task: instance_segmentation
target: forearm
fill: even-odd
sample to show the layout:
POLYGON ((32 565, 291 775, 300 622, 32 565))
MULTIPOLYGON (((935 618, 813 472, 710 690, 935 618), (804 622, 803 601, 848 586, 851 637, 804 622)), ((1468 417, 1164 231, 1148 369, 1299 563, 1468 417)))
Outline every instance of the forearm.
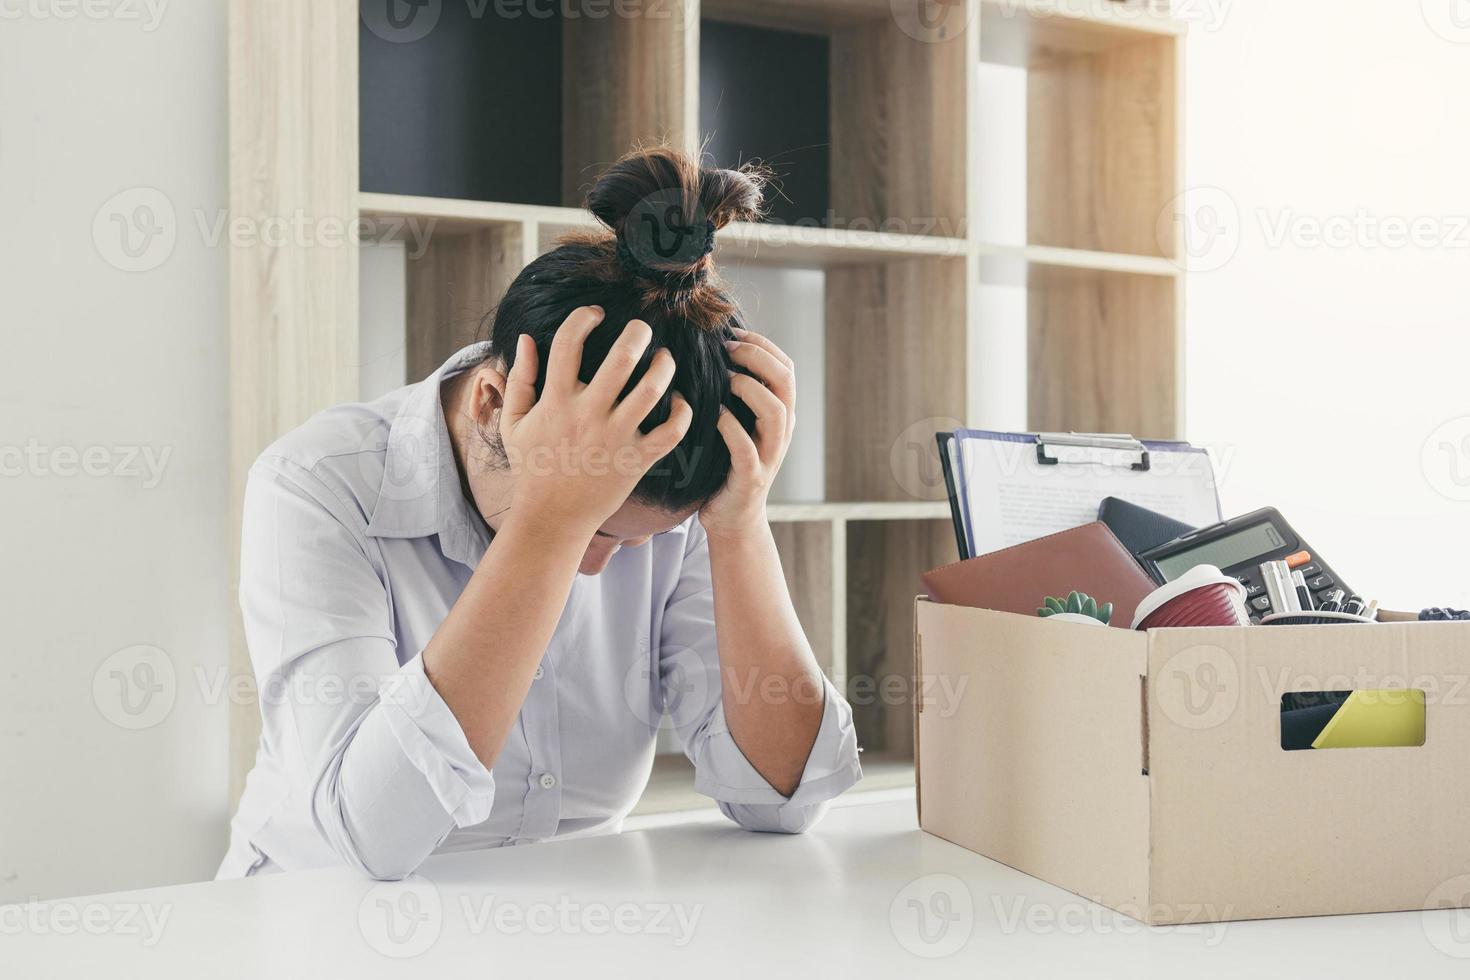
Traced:
POLYGON ((797 787, 823 718, 825 685, 786 588, 777 548, 768 526, 762 521, 757 528, 737 535, 710 535, 709 546, 716 629, 722 680, 722 704, 731 735, 751 765, 780 793, 789 796, 797 787))
POLYGON ((424 671, 459 723, 473 752, 490 769, 516 719, 561 615, 590 533, 575 525, 511 516, 493 539, 472 578, 423 652, 424 671))

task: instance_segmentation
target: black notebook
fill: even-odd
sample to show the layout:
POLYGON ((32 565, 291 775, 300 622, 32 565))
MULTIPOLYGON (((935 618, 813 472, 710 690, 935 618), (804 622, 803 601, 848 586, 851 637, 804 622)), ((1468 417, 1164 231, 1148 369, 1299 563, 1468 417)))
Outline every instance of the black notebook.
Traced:
POLYGON ((1116 497, 1108 497, 1103 499, 1099 507, 1098 520, 1109 528, 1122 544, 1135 557, 1159 545, 1164 544, 1196 529, 1191 525, 1116 497))

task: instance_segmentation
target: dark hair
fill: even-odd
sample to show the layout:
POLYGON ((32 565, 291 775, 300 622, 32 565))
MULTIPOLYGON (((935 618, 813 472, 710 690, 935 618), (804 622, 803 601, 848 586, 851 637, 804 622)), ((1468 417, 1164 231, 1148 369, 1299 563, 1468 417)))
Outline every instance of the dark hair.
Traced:
POLYGON ((653 335, 623 394, 643 376, 660 346, 668 349, 677 367, 669 390, 641 425, 645 433, 668 418, 673 391, 683 395, 693 412, 690 428, 678 446, 645 474, 633 491, 632 500, 675 512, 702 505, 723 487, 730 469, 729 451, 716 427, 721 405, 728 407, 749 433, 755 427, 752 411, 730 391, 729 372, 737 369, 723 344, 743 322, 737 304, 716 277, 711 253, 715 231, 733 220, 755 219, 761 214, 763 181, 760 172, 702 168, 689 155, 663 146, 630 154, 605 171, 587 195, 587 208, 609 231, 572 234, 521 271, 495 310, 489 338, 491 354, 512 365, 518 336, 524 332, 534 339, 539 355, 538 397, 543 388, 550 344, 561 323, 578 306, 598 305, 606 312, 603 321, 585 341, 580 377, 589 382, 630 319, 643 319, 653 335))

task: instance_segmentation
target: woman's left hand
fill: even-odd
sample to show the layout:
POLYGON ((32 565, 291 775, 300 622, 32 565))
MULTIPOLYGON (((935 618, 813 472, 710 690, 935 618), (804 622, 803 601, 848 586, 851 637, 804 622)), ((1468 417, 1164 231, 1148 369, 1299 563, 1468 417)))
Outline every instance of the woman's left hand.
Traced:
POLYGON ((717 425, 731 455, 731 472, 724 489, 700 510, 700 522, 710 537, 740 535, 765 526, 765 510, 768 493, 788 449, 795 424, 795 377, 793 361, 772 341, 754 332, 736 331, 737 340, 727 342, 732 360, 752 374, 731 373, 731 391, 751 409, 756 418, 754 437, 746 432, 735 416, 723 407, 717 425))

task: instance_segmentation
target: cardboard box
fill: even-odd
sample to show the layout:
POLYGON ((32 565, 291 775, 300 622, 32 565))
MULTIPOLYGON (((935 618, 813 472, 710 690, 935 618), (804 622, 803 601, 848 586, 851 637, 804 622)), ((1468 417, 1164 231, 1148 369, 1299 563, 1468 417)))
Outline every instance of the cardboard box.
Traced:
POLYGON ((922 597, 916 605, 916 756, 920 827, 931 833, 1151 924, 1470 906, 1470 623, 1384 623, 1360 626, 1175 629, 1141 633, 933 603, 922 597), (1284 751, 1280 743, 1281 692, 1408 688, 1426 691, 1425 744, 1418 747, 1284 751))

